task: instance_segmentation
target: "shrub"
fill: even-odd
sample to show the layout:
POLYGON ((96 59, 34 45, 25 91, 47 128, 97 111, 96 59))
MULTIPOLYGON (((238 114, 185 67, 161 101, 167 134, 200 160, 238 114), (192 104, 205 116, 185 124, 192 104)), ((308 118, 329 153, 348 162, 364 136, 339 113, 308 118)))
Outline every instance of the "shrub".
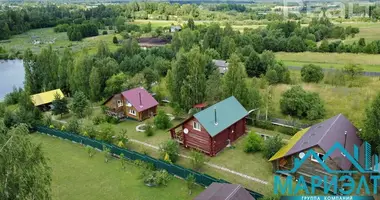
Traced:
POLYGON ((83 126, 82 135, 86 137, 95 138, 98 134, 98 132, 93 125, 89 124, 91 125, 86 125, 84 128, 83 126))
POLYGON ((193 174, 189 174, 186 178, 187 188, 189 193, 187 194, 191 195, 192 193, 193 188, 194 190, 195 184, 195 180, 196 180, 193 174))
POLYGON ((165 170, 161 170, 157 171, 150 170, 146 169, 148 170, 144 170, 143 175, 142 173, 144 183, 149 186, 166 186, 167 184, 171 179, 171 177, 169 173, 165 170))
POLYGON ((313 82, 317 83, 321 81, 323 79, 324 75, 322 68, 319 66, 311 64, 310 64, 302 67, 301 72, 302 81, 307 82, 313 82))
POLYGON ((78 134, 80 130, 80 124, 78 119, 74 118, 68 121, 67 130, 70 132, 78 134))
POLYGON ((122 129, 116 136, 115 138, 117 146, 122 147, 120 148, 124 148, 126 144, 129 140, 128 139, 127 133, 127 129, 122 129))
POLYGON ((310 120, 314 120, 322 118, 324 116, 325 112, 324 104, 320 98, 318 93, 307 92, 300 86, 295 86, 283 93, 280 102, 280 108, 283 114, 294 116, 300 118, 306 118, 310 120))
POLYGON ((157 115, 154 119, 154 123, 157 128, 160 129, 164 129, 162 130, 170 128, 171 125, 169 117, 163 110, 160 110, 157 115))
POLYGON ((51 115, 46 115, 43 120, 43 125, 48 126, 50 126, 52 124, 53 120, 51 115))
POLYGON ((112 137, 114 134, 114 129, 109 125, 105 125, 107 126, 102 127, 100 131, 98 133, 96 137, 96 139, 104 141, 108 143, 111 143, 112 141, 112 137))
POLYGON ((268 80, 269 84, 273 85, 274 84, 278 83, 278 79, 277 72, 275 70, 271 69, 272 70, 268 70, 266 74, 266 79, 268 80))
POLYGON ((110 116, 107 115, 106 118, 105 122, 106 121, 108 123, 114 124, 118 124, 120 121, 120 119, 110 116))
POLYGON ((269 121, 263 120, 257 120, 254 122, 254 126, 260 128, 268 130, 275 130, 275 126, 269 121))
POLYGON ((282 138, 277 135, 273 137, 271 137, 269 138, 264 141, 263 147, 262 149, 263 155, 266 159, 270 159, 276 152, 280 150, 284 144, 282 140, 282 138))
POLYGON ((179 146, 177 142, 173 140, 168 140, 160 145, 159 148, 161 158, 164 159, 167 154, 169 156, 169 160, 174 163, 178 160, 179 156, 179 146))
POLYGON ((122 152, 120 155, 120 162, 123 170, 124 168, 125 170, 126 166, 127 160, 124 154, 122 152))
POLYGON ((4 114, 3 121, 4 125, 8 128, 10 128, 15 125, 19 123, 19 119, 17 115, 14 113, 8 110, 6 110, 4 114))
POLYGON ((14 105, 18 103, 21 97, 22 92, 23 92, 22 88, 18 88, 18 89, 15 87, 13 87, 13 91, 5 95, 4 99, 4 103, 7 105, 14 105))
POLYGON ((191 160, 192 166, 194 170, 199 170, 204 166, 205 162, 205 155, 203 153, 196 150, 192 150, 190 155, 192 159, 191 160))
POLYGON ((363 72, 363 68, 362 68, 358 66, 353 64, 348 64, 350 65, 346 65, 343 70, 344 70, 344 71, 352 80, 356 78, 361 75, 362 75, 363 72))
POLYGON ((102 35, 107 35, 108 34, 107 30, 103 30, 102 35))
POLYGON ((88 154, 91 159, 95 153, 96 152, 94 148, 90 146, 86 146, 86 151, 88 154))
POLYGON ((145 127, 145 132, 144 132, 146 136, 148 136, 149 137, 154 135, 154 130, 151 123, 149 122, 147 122, 145 126, 146 128, 145 127))
POLYGON ((346 79, 347 79, 345 74, 343 70, 335 70, 333 69, 329 71, 326 74, 324 81, 325 84, 329 84, 335 86, 345 86, 346 84, 346 79))
POLYGON ((283 133, 287 135, 293 136, 293 135, 299 131, 300 130, 296 128, 292 128, 279 126, 277 128, 276 126, 276 131, 283 133))
POLYGON ((0 102, 0 118, 2 118, 4 116, 5 112, 6 108, 5 110, 6 107, 4 103, 0 102))
POLYGON ((103 144, 104 159, 104 160, 107 164, 108 162, 111 158, 111 155, 110 148, 108 148, 104 145, 103 144))
POLYGON ((114 44, 118 44, 118 40, 116 36, 113 37, 113 42, 114 44))
POLYGON ((250 132, 247 137, 244 143, 244 152, 248 153, 252 153, 257 152, 262 150, 263 142, 264 141, 262 137, 257 134, 250 132))
POLYGON ((92 120, 92 121, 94 125, 98 125, 104 122, 105 120, 106 119, 102 116, 95 116, 92 120))

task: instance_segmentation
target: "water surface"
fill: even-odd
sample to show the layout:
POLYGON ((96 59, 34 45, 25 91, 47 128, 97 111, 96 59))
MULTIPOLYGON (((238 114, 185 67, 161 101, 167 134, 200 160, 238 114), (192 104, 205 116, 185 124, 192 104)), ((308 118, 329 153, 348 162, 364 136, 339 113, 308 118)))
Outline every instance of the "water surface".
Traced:
POLYGON ((23 64, 22 60, 0 60, 0 101, 3 100, 4 96, 8 93, 12 91, 14 86, 17 87, 22 87, 23 89, 24 75, 24 71, 23 64))

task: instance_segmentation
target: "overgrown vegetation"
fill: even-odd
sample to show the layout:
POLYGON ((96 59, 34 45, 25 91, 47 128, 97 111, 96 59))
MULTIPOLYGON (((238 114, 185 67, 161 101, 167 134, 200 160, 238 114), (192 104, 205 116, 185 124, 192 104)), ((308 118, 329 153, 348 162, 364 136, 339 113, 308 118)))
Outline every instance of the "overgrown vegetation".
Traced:
POLYGON ((280 150, 283 145, 284 147, 284 141, 283 143, 282 138, 277 135, 276 136, 266 139, 264 143, 262 152, 264 157, 267 159, 270 159, 276 152, 280 150))
POLYGON ((262 137, 259 135, 252 132, 250 132, 246 138, 244 144, 244 152, 249 153, 253 153, 261 151, 263 149, 263 145, 264 141, 262 137))
POLYGON ((160 155, 161 159, 166 160, 167 160, 174 163, 179 159, 179 146, 177 142, 173 140, 169 140, 163 143, 159 146, 160 155), (165 157, 169 157, 167 158, 165 159, 165 157))

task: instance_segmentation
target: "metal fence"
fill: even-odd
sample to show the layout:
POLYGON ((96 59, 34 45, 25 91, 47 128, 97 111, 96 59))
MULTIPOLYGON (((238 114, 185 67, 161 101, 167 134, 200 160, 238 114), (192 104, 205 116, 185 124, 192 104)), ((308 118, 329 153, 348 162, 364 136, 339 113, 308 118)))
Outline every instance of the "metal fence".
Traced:
MULTIPOLYGON (((85 137, 77 134, 66 132, 61 131, 42 126, 35 127, 36 131, 54 136, 72 141, 78 143, 96 148, 102 150, 104 145, 109 148, 111 153, 118 155, 124 154, 125 158, 132 160, 140 160, 149 163, 153 164, 157 169, 165 169, 169 173, 176 176, 186 179, 190 174, 194 175, 197 184, 201 185, 205 187, 209 186, 212 182, 226 183, 230 183, 222 179, 218 179, 208 175, 194 171, 190 169, 184 168, 178 165, 168 163, 137 152, 121 148, 111 144, 101 141, 85 137)), ((247 190, 255 199, 263 197, 263 195, 248 189, 247 190)))

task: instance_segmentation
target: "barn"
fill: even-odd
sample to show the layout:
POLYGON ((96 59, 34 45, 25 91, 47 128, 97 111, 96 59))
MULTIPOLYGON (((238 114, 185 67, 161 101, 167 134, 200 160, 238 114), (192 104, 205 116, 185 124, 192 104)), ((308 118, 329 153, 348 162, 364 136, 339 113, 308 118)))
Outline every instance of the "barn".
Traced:
POLYGON ((170 129, 171 137, 182 145, 188 148, 193 148, 201 151, 211 156, 215 156, 219 152, 246 133, 246 117, 248 114, 247 110, 242 106, 234 96, 232 96, 199 112, 185 120, 185 121, 170 129))
POLYGON ((55 89, 57 90, 53 90, 40 93, 36 94, 30 96, 32 103, 33 101, 34 106, 44 111, 50 110, 51 106, 52 108, 52 103, 55 99, 57 95, 58 96, 63 99, 64 95, 60 89, 55 89))

